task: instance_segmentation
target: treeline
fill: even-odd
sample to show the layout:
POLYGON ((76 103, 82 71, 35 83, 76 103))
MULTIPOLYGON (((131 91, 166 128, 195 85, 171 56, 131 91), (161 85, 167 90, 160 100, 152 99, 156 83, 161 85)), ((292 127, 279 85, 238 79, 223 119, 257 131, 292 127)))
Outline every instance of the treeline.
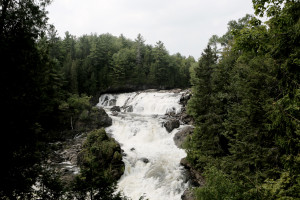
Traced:
POLYGON ((185 88, 190 86, 190 76, 189 69, 195 61, 193 57, 186 58, 178 53, 174 55, 170 55, 161 41, 157 42, 155 46, 145 44, 143 37, 139 34, 134 41, 128 39, 122 35, 118 37, 107 34, 95 35, 97 34, 85 35, 77 38, 66 32, 64 39, 57 37, 53 29, 47 39, 51 45, 50 52, 51 58, 55 60, 58 67, 64 78, 64 88, 73 93, 79 94, 84 93, 90 95, 94 95, 102 91, 122 91, 152 88, 158 88, 162 89, 178 87, 185 88))
POLYGON ((210 39, 209 44, 202 54, 197 67, 193 68, 192 77, 192 89, 193 95, 188 104, 188 111, 194 117, 196 126, 194 133, 186 143, 188 161, 200 172, 204 174, 206 181, 206 186, 194 189, 196 199, 206 200, 219 199, 300 199, 300 111, 300 90, 299 86, 300 76, 300 20, 300 1, 287 1, 253 0, 256 16, 268 15, 268 20, 265 26, 258 18, 249 15, 237 21, 229 21, 228 26, 228 32, 220 37, 214 36, 210 39))

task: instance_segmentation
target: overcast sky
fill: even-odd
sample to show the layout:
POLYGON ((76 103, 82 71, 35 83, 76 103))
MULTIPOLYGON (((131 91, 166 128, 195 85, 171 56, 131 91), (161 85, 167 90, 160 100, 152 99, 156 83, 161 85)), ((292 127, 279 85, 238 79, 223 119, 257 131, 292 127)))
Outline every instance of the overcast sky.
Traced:
POLYGON ((174 54, 178 52, 185 56, 193 56, 197 60, 206 46, 209 39, 213 34, 222 35, 227 31, 227 23, 231 20, 236 20, 243 17, 247 14, 253 14, 252 0, 53 0, 52 4, 48 7, 50 21, 55 27, 62 38, 67 30, 73 35, 80 36, 84 34, 97 33, 97 34, 110 33, 115 36, 122 34, 126 37, 134 40, 140 32, 148 44, 155 45, 159 40, 163 42, 170 54, 174 54))

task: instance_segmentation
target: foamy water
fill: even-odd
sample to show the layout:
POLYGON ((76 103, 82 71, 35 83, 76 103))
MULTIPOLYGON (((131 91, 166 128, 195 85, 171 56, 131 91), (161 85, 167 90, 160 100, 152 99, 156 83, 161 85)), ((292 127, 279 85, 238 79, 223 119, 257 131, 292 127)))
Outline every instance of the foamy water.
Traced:
POLYGON ((118 191, 123 192, 125 196, 129 197, 133 200, 137 200, 142 196, 151 200, 179 200, 184 191, 188 185, 184 182, 185 178, 183 174, 183 168, 180 164, 180 160, 187 155, 184 150, 178 148, 174 143, 173 139, 176 129, 169 134, 163 126, 163 117, 165 113, 170 111, 179 112, 181 108, 179 101, 182 93, 160 92, 133 92, 135 93, 111 94, 105 94, 100 97, 98 106, 104 107, 113 120, 113 125, 109 127, 105 130, 113 136, 121 145, 121 147, 124 152, 123 160, 125 164, 125 171, 118 183, 118 191), (114 104, 123 108, 117 116, 112 116, 112 112, 109 110, 114 104), (133 112, 124 112, 131 105, 133 112))

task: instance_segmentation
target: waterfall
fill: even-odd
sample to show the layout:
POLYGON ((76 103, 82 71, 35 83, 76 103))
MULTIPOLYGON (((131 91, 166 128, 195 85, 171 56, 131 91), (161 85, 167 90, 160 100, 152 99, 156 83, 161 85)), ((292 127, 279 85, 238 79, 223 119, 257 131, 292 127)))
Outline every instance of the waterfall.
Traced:
POLYGON ((180 200, 181 196, 188 185, 185 181, 183 166, 180 166, 180 160, 187 155, 184 150, 178 148, 174 143, 173 139, 176 129, 169 134, 163 125, 164 120, 164 115, 168 112, 178 112, 182 109, 179 100, 182 93, 175 93, 166 91, 160 92, 155 91, 148 92, 138 92, 118 94, 105 94, 100 97, 98 106, 104 107, 113 120, 113 125, 109 127, 105 130, 119 142, 124 153, 123 160, 125 164, 125 171, 118 183, 118 191, 120 191, 126 196, 133 200, 137 200, 143 195, 145 199, 154 200, 162 199, 165 200, 180 200), (119 106, 122 110, 117 114, 110 111, 111 106, 119 106))

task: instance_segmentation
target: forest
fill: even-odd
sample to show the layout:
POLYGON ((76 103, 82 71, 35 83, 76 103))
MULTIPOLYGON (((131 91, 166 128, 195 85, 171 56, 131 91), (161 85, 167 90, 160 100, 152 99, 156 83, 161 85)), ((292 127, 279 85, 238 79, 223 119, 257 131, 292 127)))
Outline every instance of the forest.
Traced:
POLYGON ((77 133, 73 126, 76 121, 88 118, 85 113, 93 113, 93 106, 102 92, 126 92, 154 88, 158 89, 191 88, 192 96, 188 103, 188 112, 194 119, 196 127, 193 134, 185 141, 184 147, 187 153, 187 161, 205 177, 205 186, 192 189, 197 200, 216 199, 300 199, 300 87, 300 2, 296 0, 252 0, 256 16, 247 15, 240 19, 228 22, 228 31, 222 36, 212 35, 198 62, 192 57, 185 57, 179 53, 171 56, 162 41, 158 41, 154 46, 148 45, 142 35, 138 34, 134 40, 128 39, 124 35, 114 36, 108 33, 99 35, 93 34, 76 37, 67 31, 62 39, 57 34, 54 26, 49 24, 46 8, 52 1, 48 0, 35 1, 31 0, 22 1, 4 0, 0 2, 0 57, 2 69, 0 75, 2 111, 2 136, 0 150, 2 160, 2 169, 0 173, 0 199, 34 199, 35 195, 41 196, 45 199, 84 199, 87 192, 99 191, 92 199, 122 199, 117 195, 112 195, 116 181, 109 176, 110 165, 99 165, 97 158, 102 151, 107 159, 113 155, 115 163, 120 159, 119 150, 112 139, 106 137, 103 129, 92 132, 84 145, 84 149, 81 155, 82 171, 71 186, 65 187, 58 175, 48 170, 44 161, 49 155, 49 144, 77 133), (35 194, 31 186, 38 181, 45 187, 42 194, 35 194), (264 24, 258 17, 266 16, 268 20, 264 24))

